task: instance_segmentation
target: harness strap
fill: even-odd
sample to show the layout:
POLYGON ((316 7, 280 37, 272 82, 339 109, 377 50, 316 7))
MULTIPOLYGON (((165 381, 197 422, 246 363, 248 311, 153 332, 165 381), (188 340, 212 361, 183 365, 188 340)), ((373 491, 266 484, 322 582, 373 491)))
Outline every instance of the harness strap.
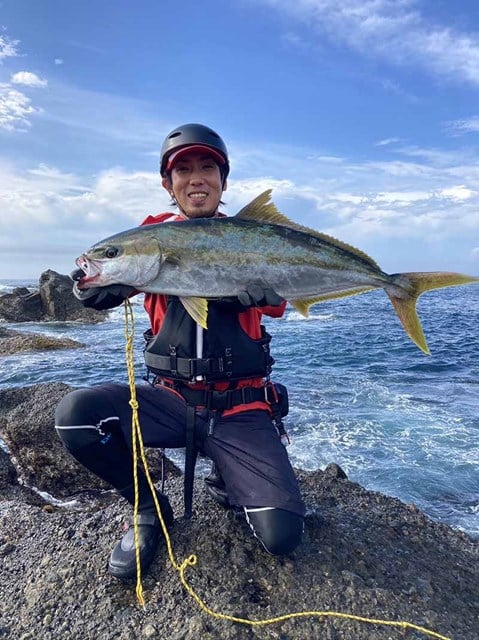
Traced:
POLYGON ((239 389, 230 389, 223 391, 207 389, 193 389, 181 383, 175 383, 171 386, 184 397, 187 404, 186 409, 186 440, 184 486, 184 492, 185 518, 191 518, 195 467, 198 453, 195 440, 196 406, 205 407, 209 413, 209 420, 208 433, 212 435, 217 416, 237 405, 248 404, 259 401, 268 403, 272 409, 273 419, 280 437, 285 445, 284 438, 289 441, 282 421, 277 392, 273 384, 269 383, 262 387, 243 387, 239 389))
POLYGON ((194 474, 197 456, 197 450, 195 440, 195 429, 196 409, 195 405, 188 403, 186 409, 186 438, 185 461, 184 494, 184 514, 187 519, 191 518, 192 514, 192 504, 194 481, 194 474))
POLYGON ((259 401, 266 402, 270 402, 267 396, 266 387, 255 388, 251 387, 245 387, 238 389, 221 391, 211 390, 192 389, 183 385, 175 385, 174 387, 185 399, 187 403, 196 406, 202 406, 211 411, 217 411, 221 412, 241 404, 248 404, 259 401))
POLYGON ((203 406, 207 408, 210 413, 208 432, 212 434, 217 415, 236 405, 251 403, 257 401, 268 401, 266 387, 258 388, 245 387, 240 389, 221 391, 192 389, 184 385, 176 384, 172 387, 183 396, 187 404, 186 409, 186 427, 184 489, 184 516, 191 519, 194 484, 194 474, 198 450, 196 446, 195 435, 196 407, 203 406))
POLYGON ((144 351, 145 362, 148 367, 154 370, 171 371, 173 375, 192 380, 197 376, 223 375, 228 378, 232 372, 232 362, 231 357, 205 358, 191 358, 177 357, 176 350, 168 356, 158 355, 148 351, 144 351))

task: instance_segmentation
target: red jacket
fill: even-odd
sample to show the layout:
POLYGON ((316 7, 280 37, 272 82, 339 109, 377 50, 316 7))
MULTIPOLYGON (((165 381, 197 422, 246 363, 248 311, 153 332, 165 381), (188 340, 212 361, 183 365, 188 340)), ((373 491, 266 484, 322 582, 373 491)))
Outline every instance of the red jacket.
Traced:
MULTIPOLYGON (((286 306, 286 300, 279 306, 267 306, 260 308, 249 308, 238 315, 240 325, 247 335, 254 339, 261 339, 261 334, 260 324, 262 315, 265 314, 271 317, 281 317, 284 313, 286 306)), ((149 316, 152 329, 154 336, 160 331, 167 307, 167 296, 160 294, 145 293, 144 306, 149 316)), ((174 221, 182 222, 188 219, 182 215, 167 212, 153 216, 149 216, 141 223, 143 225, 174 221)), ((268 403, 255 402, 247 405, 238 405, 222 414, 229 415, 242 411, 254 409, 269 409, 268 403)), ((258 387, 262 385, 262 379, 249 379, 239 381, 237 388, 248 386, 258 387)), ((213 384, 215 389, 224 390, 228 387, 228 381, 213 384)), ((192 383, 192 386, 204 386, 204 382, 192 383)))

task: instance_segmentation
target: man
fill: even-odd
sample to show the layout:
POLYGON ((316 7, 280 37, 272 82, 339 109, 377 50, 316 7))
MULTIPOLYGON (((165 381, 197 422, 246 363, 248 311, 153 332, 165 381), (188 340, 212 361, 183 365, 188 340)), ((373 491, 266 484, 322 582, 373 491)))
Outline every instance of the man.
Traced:
MULTIPOLYGON (((191 513, 191 484, 196 450, 213 460, 212 472, 205 482, 209 493, 222 505, 242 508, 253 532, 269 553, 277 555, 289 554, 300 542, 303 529, 304 506, 295 476, 275 425, 281 425, 275 391, 268 379, 273 361, 269 353, 269 336, 260 323, 262 313, 279 318, 284 312, 286 302, 271 289, 261 290, 254 289, 243 292, 239 297, 210 301, 208 307, 208 331, 196 325, 176 296, 145 294, 144 305, 151 322, 145 353, 146 366, 153 377, 152 384, 137 385, 139 416, 145 446, 168 448, 186 447, 185 512, 191 513)), ((106 383, 89 389, 76 389, 61 401, 56 412, 56 429, 68 450, 82 464, 114 487, 130 504, 134 504, 130 396, 128 385, 106 383)), ((201 124, 186 124, 172 131, 165 139, 161 153, 162 184, 179 210, 178 214, 167 213, 147 217, 143 224, 159 223, 220 216, 221 195, 226 190, 229 163, 226 145, 216 132, 201 124)), ((161 531, 152 496, 143 471, 139 468, 139 509, 138 522, 141 568, 147 571, 161 538, 161 531)), ((130 286, 117 285, 81 290, 82 270, 73 273, 75 295, 88 307, 107 309, 118 305, 135 292, 130 286)), ((113 549, 109 562, 109 572, 119 579, 128 580, 136 577, 134 532, 131 526, 113 549)), ((158 492, 158 498, 167 527, 173 522, 173 513, 167 496, 158 492)))

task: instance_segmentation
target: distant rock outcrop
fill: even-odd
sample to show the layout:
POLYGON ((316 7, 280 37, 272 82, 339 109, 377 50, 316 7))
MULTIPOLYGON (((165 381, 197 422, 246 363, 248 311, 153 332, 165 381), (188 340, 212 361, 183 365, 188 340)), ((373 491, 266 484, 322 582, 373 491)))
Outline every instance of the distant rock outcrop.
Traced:
POLYGON ((0 319, 9 322, 68 321, 78 321, 90 323, 96 323, 106 319, 107 311, 97 311, 85 308, 73 295, 72 290, 73 283, 69 276, 59 274, 51 269, 41 273, 38 291, 32 292, 23 287, 14 289, 11 293, 3 294, 0 298, 0 319))
POLYGON ((28 332, 11 330, 4 327, 0 326, 0 357, 28 351, 46 351, 73 348, 85 346, 81 343, 67 338, 60 338, 28 332))

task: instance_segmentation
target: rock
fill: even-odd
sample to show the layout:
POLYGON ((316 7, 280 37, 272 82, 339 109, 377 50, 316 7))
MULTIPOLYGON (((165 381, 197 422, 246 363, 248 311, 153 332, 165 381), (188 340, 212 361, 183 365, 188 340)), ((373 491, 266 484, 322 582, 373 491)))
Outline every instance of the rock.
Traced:
MULTIPOLYGON (((445 526, 425 519, 419 530, 423 542, 419 549, 408 538, 389 540, 383 533, 392 521, 404 520, 412 529, 418 526, 409 510, 398 501, 366 491, 358 485, 317 472, 299 472, 308 508, 303 544, 287 558, 269 556, 252 535, 241 514, 223 509, 207 497, 201 478, 196 481, 193 519, 178 518, 182 511, 182 478, 174 477, 168 480, 168 491, 177 519, 170 532, 174 552, 179 564, 194 552, 198 563, 186 569, 185 578, 212 611, 254 620, 263 620, 291 612, 312 611, 339 612, 395 622, 404 621, 427 628, 450 639, 476 640, 479 608, 478 544, 445 526), (361 579, 353 572, 359 556, 365 568, 361 579), (336 494, 336 507, 323 500, 330 492, 336 494), (322 511, 321 524, 314 515, 322 511)), ((119 524, 127 511, 119 500, 110 505, 71 510, 61 509, 47 515, 39 508, 0 501, 0 544, 5 545, 0 565, 0 618, 9 638, 32 632, 32 638, 44 637, 44 621, 48 614, 52 637, 104 640, 120 637, 142 640, 146 637, 221 640, 283 639, 306 640, 322 637, 339 640, 384 640, 409 633, 404 629, 331 617, 311 616, 255 628, 206 615, 183 589, 162 545, 148 575, 143 577, 144 608, 136 604, 134 583, 122 584, 106 574, 106 560, 120 534, 119 524)), ((428 636, 409 630, 418 640, 428 636)))
POLYGON ((0 318, 8 322, 21 322, 38 321, 43 319, 43 313, 41 299, 39 292, 31 292, 27 289, 16 289, 11 293, 3 294, 0 298, 0 318))
POLYGON ((72 292, 72 281, 69 276, 61 275, 51 270, 47 270, 41 274, 39 284, 39 291, 42 303, 42 308, 46 318, 63 321, 70 320, 79 320, 93 322, 97 322, 105 318, 106 313, 85 308, 75 297, 72 292))
MULTIPOLYGON (((61 398, 74 388, 62 383, 47 383, 22 388, 0 389, 0 436, 6 442, 20 479, 24 484, 49 493, 58 498, 65 498, 83 491, 111 488, 75 461, 65 448, 56 433, 54 418, 55 409, 61 398)), ((157 450, 147 450, 147 456, 154 479, 158 479, 160 475, 160 458, 157 450)), ((166 469, 168 474, 181 475, 180 471, 171 461, 166 460, 166 469)))
POLYGON ((51 493, 57 497, 66 497, 88 488, 107 488, 73 459, 63 446, 54 429, 54 410, 59 401, 72 388, 59 382, 29 387, 0 390, 0 435, 6 442, 21 480, 29 486, 51 493))
POLYGON ((0 326, 0 356, 6 356, 28 351, 43 351, 83 347, 82 343, 66 338, 61 339, 36 333, 25 332, 21 332, 5 328, 0 326))
POLYGON ((4 490, 9 486, 17 483, 17 473, 15 468, 11 461, 9 456, 6 451, 5 452, 0 445, 0 494, 4 490))
POLYGON ((11 460, 9 455, 2 447, 0 442, 0 500, 19 500, 22 502, 40 506, 44 504, 44 500, 36 493, 28 487, 23 486, 19 483, 17 471, 11 460))
POLYGON ((347 475, 342 468, 338 465, 334 463, 330 463, 325 469, 324 472, 328 477, 342 479, 347 479, 347 475))
MULTIPOLYGON (((162 544, 147 576, 143 576, 144 607, 137 605, 134 583, 124 585, 108 575, 105 564, 112 548, 121 535, 120 525, 129 508, 117 497, 107 505, 94 497, 72 509, 58 507, 48 510, 27 502, 23 495, 5 497, 0 486, 0 636, 15 638, 92 638, 96 640, 162 638, 221 640, 283 639, 380 640, 412 634, 419 640, 429 637, 419 630, 335 617, 333 612, 425 627, 446 638, 476 640, 479 611, 479 543, 464 534, 429 519, 416 508, 351 482, 331 466, 328 471, 297 472, 307 509, 303 542, 297 550, 286 558, 268 555, 252 534, 240 512, 223 509, 209 498, 201 478, 196 478, 193 518, 183 519, 183 477, 169 474, 166 489, 177 518, 170 531, 174 556, 179 564, 194 553, 198 563, 185 569, 185 580, 213 612, 254 620, 264 620, 291 612, 326 611, 330 616, 313 615, 257 627, 208 616, 182 586, 178 572, 173 568, 162 544)), ((55 404, 70 388, 57 383, 0 391, 0 434, 7 441, 18 476, 61 496, 97 481, 78 466, 67 468, 68 455, 56 441, 52 419, 55 404)), ((7 488, 17 481, 5 458, 0 455, 0 476, 7 488)))
POLYGON ((97 311, 85 308, 73 295, 72 290, 73 283, 69 276, 59 274, 51 269, 41 273, 38 291, 32 292, 25 288, 16 288, 10 293, 0 296, 0 319, 8 322, 49 321, 78 321, 92 323, 100 322, 106 318, 108 311, 97 311))

